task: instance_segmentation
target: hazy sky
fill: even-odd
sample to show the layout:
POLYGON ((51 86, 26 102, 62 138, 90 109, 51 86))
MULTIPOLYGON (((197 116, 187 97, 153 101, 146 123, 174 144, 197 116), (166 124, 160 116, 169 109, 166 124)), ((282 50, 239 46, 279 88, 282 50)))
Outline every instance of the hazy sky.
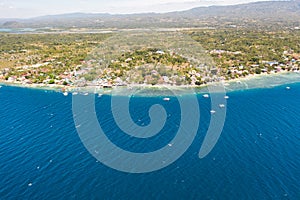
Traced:
POLYGON ((0 18, 25 18, 44 15, 77 12, 104 13, 126 13, 149 12, 163 12, 179 10, 184 10, 199 6, 220 5, 226 5, 243 3, 257 1, 261 0, 0 0, 0 18))

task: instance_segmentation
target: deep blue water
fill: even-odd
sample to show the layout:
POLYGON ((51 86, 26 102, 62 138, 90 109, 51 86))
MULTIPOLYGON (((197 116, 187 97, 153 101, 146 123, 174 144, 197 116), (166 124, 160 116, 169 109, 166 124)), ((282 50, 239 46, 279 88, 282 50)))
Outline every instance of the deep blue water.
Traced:
MULTIPOLYGON (((70 95, 66 97, 57 92, 3 86, 0 91, 0 199, 158 199, 300 199, 300 83, 290 84, 291 90, 286 90, 284 85, 273 88, 247 90, 230 92, 227 104, 227 115, 225 125, 221 136, 217 144, 210 154, 203 159, 199 159, 198 154, 209 124, 210 116, 210 102, 199 94, 198 98, 201 112, 201 119, 198 133, 193 143, 180 159, 164 169, 146 174, 133 174, 117 171, 102 164, 89 154, 83 145, 76 131, 72 111, 72 99, 70 95)), ((170 102, 163 102, 161 97, 136 97, 132 99, 131 108, 132 119, 142 126, 150 122, 145 110, 155 103, 159 103, 165 106, 168 116, 166 126, 159 135, 148 140, 129 137, 121 132, 115 124, 110 109, 110 96, 103 96, 96 99, 96 108, 98 118, 104 130, 109 138, 122 148, 134 152, 142 152, 153 151, 167 145, 176 132, 180 114, 178 110, 178 102, 172 98, 170 102)))

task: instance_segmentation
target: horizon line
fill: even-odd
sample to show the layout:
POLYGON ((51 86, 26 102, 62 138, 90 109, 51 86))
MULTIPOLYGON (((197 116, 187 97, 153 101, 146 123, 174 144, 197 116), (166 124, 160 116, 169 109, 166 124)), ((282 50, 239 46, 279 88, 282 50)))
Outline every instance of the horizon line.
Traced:
POLYGON ((182 12, 187 11, 198 8, 220 7, 244 5, 249 4, 268 2, 287 2, 298 1, 296 0, 261 0, 263 1, 256 0, 258 1, 244 2, 229 4, 222 4, 202 5, 184 9, 171 10, 165 11, 147 11, 127 12, 129 13, 121 12, 104 12, 98 11, 100 12, 94 11, 75 11, 52 13, 41 15, 37 14, 36 16, 26 17, 0 17, 1 20, 28 20, 37 18, 48 17, 64 15, 81 14, 87 14, 96 15, 98 14, 115 16, 122 15, 132 15, 153 14, 164 14, 176 12, 182 12))

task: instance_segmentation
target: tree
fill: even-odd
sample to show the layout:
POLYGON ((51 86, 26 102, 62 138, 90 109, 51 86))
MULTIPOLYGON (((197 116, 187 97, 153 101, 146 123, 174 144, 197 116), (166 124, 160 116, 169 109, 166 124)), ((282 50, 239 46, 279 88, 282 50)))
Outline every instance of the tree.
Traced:
POLYGON ((256 74, 261 74, 261 69, 260 68, 256 68, 255 71, 256 74))

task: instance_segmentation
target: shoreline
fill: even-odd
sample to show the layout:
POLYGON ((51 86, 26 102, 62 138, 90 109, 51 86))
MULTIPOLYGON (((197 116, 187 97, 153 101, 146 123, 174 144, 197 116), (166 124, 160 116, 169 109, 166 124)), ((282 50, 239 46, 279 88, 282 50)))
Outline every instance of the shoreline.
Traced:
POLYGON ((224 86, 225 91, 235 91, 249 89, 268 88, 288 84, 300 82, 300 72, 290 72, 285 71, 272 74, 257 74, 249 75, 245 77, 228 80, 225 81, 213 82, 198 86, 194 85, 182 85, 178 86, 164 85, 141 85, 135 84, 124 86, 114 86, 111 88, 105 88, 98 86, 87 86, 83 87, 67 86, 52 84, 29 84, 13 83, 5 81, 0 81, 0 86, 7 86, 23 88, 44 90, 53 91, 63 93, 65 92, 70 93, 75 93, 73 92, 81 93, 108 94, 117 89, 131 89, 135 88, 154 91, 158 92, 161 91, 166 91, 167 89, 180 91, 184 92, 185 91, 187 92, 191 90, 195 93, 203 93, 208 92, 207 89, 209 86, 220 85, 224 86), (278 79, 277 82, 272 78, 284 78, 287 80, 278 79), (259 85, 258 81, 262 82, 266 81, 266 84, 259 85), (255 82, 249 87, 248 83, 250 83, 253 81, 255 82), (234 85, 237 85, 237 87, 230 88, 234 85), (243 87, 245 85, 248 87, 243 87))

